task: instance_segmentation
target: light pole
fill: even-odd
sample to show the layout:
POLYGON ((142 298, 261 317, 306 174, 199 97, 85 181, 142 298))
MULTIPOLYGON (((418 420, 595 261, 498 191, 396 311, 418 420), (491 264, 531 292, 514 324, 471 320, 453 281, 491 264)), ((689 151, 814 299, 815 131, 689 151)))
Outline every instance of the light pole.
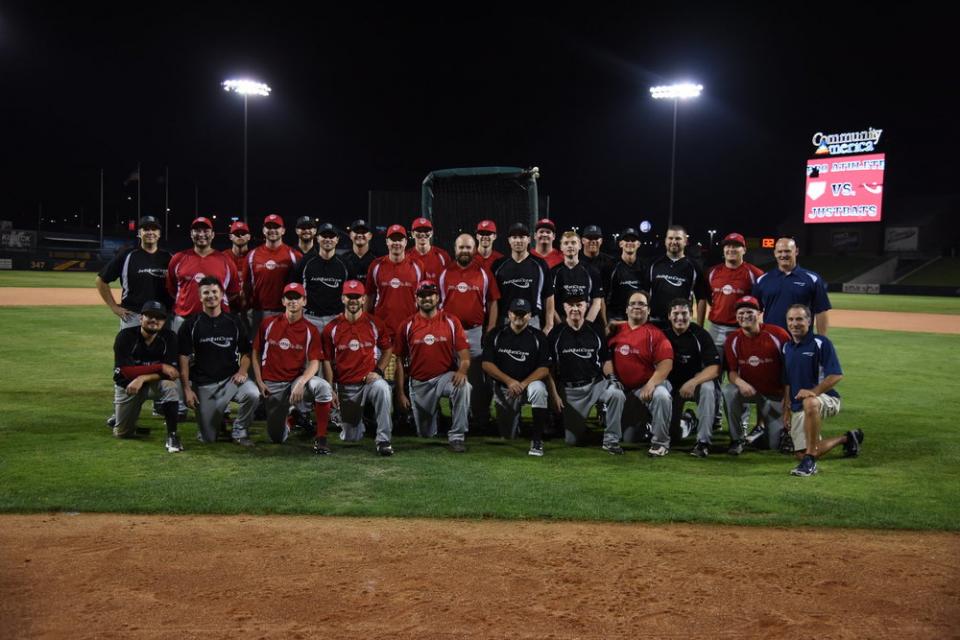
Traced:
POLYGON ((232 80, 227 80, 222 83, 223 88, 228 92, 232 91, 243 96, 244 106, 243 149, 243 207, 242 211, 244 223, 248 221, 247 212, 247 132, 248 96, 269 96, 271 88, 264 83, 248 79, 234 79, 232 80))
POLYGON ((711 247, 713 246, 714 242, 714 237, 718 230, 716 229, 710 229, 709 228, 708 233, 710 237, 710 243, 711 247))
POLYGON ((668 227, 673 224, 675 180, 675 174, 677 135, 678 106, 680 100, 699 97, 703 89, 703 85, 688 83, 651 87, 650 92, 654 99, 672 99, 674 104, 671 166, 670 193, 668 220, 668 227))

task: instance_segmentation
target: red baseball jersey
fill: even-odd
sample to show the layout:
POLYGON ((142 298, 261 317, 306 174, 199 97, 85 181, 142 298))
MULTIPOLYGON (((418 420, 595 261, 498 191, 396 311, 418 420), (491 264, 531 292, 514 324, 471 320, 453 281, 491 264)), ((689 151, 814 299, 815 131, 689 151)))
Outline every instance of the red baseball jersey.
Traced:
POLYGON ((739 298, 751 294, 754 283, 764 272, 757 267, 744 261, 739 267, 732 269, 722 263, 710 269, 707 276, 707 281, 711 291, 711 307, 708 318, 712 323, 733 326, 737 326, 735 303, 739 298))
POLYGON ((423 268, 423 278, 436 281, 444 268, 453 262, 451 257, 447 251, 432 245, 426 254, 421 254, 414 248, 409 252, 420 261, 423 268))
POLYGON ((281 382, 292 381, 302 374, 310 360, 323 360, 321 337, 317 328, 303 317, 292 323, 287 320, 286 313, 265 319, 254 341, 254 354, 259 355, 262 379, 281 382))
POLYGON ((541 255, 534 249, 530 251, 530 253, 544 260, 551 269, 558 264, 563 263, 563 255, 557 248, 552 248, 547 254, 541 255))
MULTIPOLYGON (((242 288, 247 279, 246 272, 246 262, 249 251, 239 255, 235 254, 232 250, 229 249, 222 252, 234 262, 238 275, 238 279, 242 288)), ((249 304, 244 300, 242 305, 234 304, 231 312, 238 313, 249 309, 249 304)))
POLYGON ((753 337, 749 336, 741 329, 728 335, 724 347, 724 356, 728 371, 735 371, 761 394, 768 396, 783 396, 783 362, 782 347, 792 339, 787 331, 778 326, 770 324, 761 324, 759 334, 753 337))
POLYGON ((368 297, 376 291, 376 304, 373 310, 375 315, 380 318, 391 332, 396 333, 402 323, 417 311, 415 294, 417 285, 423 277, 423 270, 419 261, 408 255, 399 263, 393 263, 387 255, 373 260, 367 274, 366 289, 368 297))
POLYGON ((395 342, 397 355, 402 357, 409 355, 410 361, 408 375, 417 380, 428 380, 454 369, 458 351, 468 349, 469 345, 460 321, 455 317, 439 309, 434 316, 428 319, 418 312, 404 322, 397 334, 395 342))
POLYGON ((482 266, 492 273, 492 267, 494 262, 500 258, 504 257, 505 255, 494 249, 491 252, 490 256, 485 258, 478 253, 475 256, 474 260, 482 266))
POLYGON ((282 290, 287 283, 289 274, 302 255, 298 250, 281 243, 276 249, 270 249, 264 244, 248 252, 246 263, 244 286, 247 293, 248 306, 252 309, 259 310, 278 311, 283 309, 282 290))
POLYGON ((367 375, 375 369, 383 352, 392 347, 391 335, 381 320, 371 314, 364 313, 354 322, 349 321, 344 314, 340 314, 326 325, 322 334, 322 343, 325 360, 332 361, 335 381, 344 384, 356 384, 362 382, 367 375))
POLYGON ((174 300, 174 314, 185 317, 202 311, 202 303, 200 299, 198 282, 207 276, 216 276, 222 284, 225 294, 223 302, 224 310, 229 311, 228 298, 239 294, 240 286, 238 274, 233 260, 220 251, 215 251, 205 256, 199 255, 191 248, 174 254, 168 266, 166 285, 167 291, 174 300))
POLYGON ((438 284, 444 311, 458 318, 465 329, 470 329, 484 324, 489 303, 500 298, 500 293, 495 279, 489 271, 474 260, 466 268, 455 262, 441 272, 438 284))
POLYGON ((615 372, 627 390, 632 390, 642 387, 654 373, 656 364, 664 360, 672 360, 674 356, 673 348, 664 333, 650 322, 631 329, 627 323, 619 324, 619 329, 608 341, 615 372))

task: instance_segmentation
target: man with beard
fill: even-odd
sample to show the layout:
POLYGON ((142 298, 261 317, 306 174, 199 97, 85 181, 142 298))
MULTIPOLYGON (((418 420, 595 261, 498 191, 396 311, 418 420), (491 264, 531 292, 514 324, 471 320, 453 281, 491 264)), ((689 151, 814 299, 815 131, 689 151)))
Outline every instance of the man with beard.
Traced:
POLYGON ((315 240, 317 228, 316 220, 311 216, 301 216, 297 221, 295 231, 298 238, 298 244, 297 248, 301 254, 305 256, 316 251, 316 244, 315 240))
POLYGON ((441 273, 439 283, 442 310, 460 320, 469 343, 471 362, 468 372, 468 380, 472 386, 471 403, 472 426, 485 429, 489 422, 491 394, 490 384, 484 377, 481 358, 483 335, 495 327, 498 314, 498 300, 500 296, 496 281, 488 270, 475 260, 475 240, 470 234, 461 234, 455 241, 456 260, 441 273))
POLYGON ((504 256, 493 247, 497 236, 497 228, 495 222, 491 220, 482 220, 477 226, 476 230, 477 250, 476 259, 483 266, 487 268, 492 273, 494 263, 504 256))
POLYGON ((535 329, 543 327, 546 333, 554 326, 554 293, 548 267, 544 261, 529 252, 529 230, 524 223, 514 223, 508 231, 508 242, 511 248, 511 255, 499 259, 494 265, 493 273, 501 294, 498 323, 505 324, 507 320, 506 313, 510 303, 517 298, 526 298, 530 303, 534 313, 529 322, 535 329))
POLYGON ((252 312, 251 328, 256 333, 265 318, 283 313, 282 292, 289 279, 289 275, 303 256, 299 251, 288 246, 282 241, 286 230, 281 216, 272 213, 264 218, 263 229, 265 243, 249 252, 246 264, 245 277, 245 287, 252 312))
POLYGON ((651 290, 651 320, 666 330, 670 324, 668 318, 671 301, 677 298, 696 299, 696 312, 697 324, 702 325, 706 316, 706 308, 708 292, 700 266, 685 254, 688 238, 684 227, 672 224, 667 230, 665 239, 666 254, 653 260, 649 268, 649 279, 651 290))
POLYGON ((373 234, 368 223, 363 219, 357 219, 351 223, 348 229, 352 245, 350 250, 342 256, 344 261, 347 266, 349 279, 365 282, 370 265, 376 257, 370 246, 370 242, 373 234))

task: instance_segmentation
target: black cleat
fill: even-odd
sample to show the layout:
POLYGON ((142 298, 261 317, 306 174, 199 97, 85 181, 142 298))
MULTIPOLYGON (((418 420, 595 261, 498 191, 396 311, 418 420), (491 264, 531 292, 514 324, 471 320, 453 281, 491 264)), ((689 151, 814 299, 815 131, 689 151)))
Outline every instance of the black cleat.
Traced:
POLYGON ((689 455, 700 458, 707 458, 709 455, 709 444, 705 442, 700 442, 698 441, 689 455))
POLYGON ((323 437, 314 439, 314 446, 313 450, 316 455, 331 455, 332 451, 328 446, 326 437, 323 437))
POLYGON ((388 457, 393 455, 394 451, 390 442, 388 441, 377 442, 376 448, 377 452, 380 456, 388 457))
POLYGON ((864 437, 863 431, 860 429, 857 429, 846 432, 847 441, 843 444, 844 452, 844 457, 856 457, 859 455, 864 437))

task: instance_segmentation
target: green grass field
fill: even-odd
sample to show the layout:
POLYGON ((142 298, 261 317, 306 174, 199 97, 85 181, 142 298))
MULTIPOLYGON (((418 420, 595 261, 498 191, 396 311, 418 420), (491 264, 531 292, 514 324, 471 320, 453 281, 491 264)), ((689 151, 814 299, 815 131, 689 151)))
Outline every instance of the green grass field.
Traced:
POLYGON ((195 441, 195 424, 182 427, 186 452, 168 455, 162 447, 162 422, 145 410, 140 424, 154 428, 151 437, 137 441, 115 441, 103 421, 112 412, 111 347, 117 321, 101 307, 0 308, 0 467, 0 512, 74 511, 156 513, 257 513, 676 522, 958 530, 960 519, 956 490, 960 476, 960 435, 953 421, 960 385, 954 372, 960 336, 835 329, 831 333, 849 378, 839 387, 845 398, 842 414, 827 424, 828 435, 861 426, 867 432, 863 456, 850 460, 835 453, 821 463, 821 475, 807 480, 788 476, 793 460, 774 452, 751 452, 734 459, 721 452, 727 436, 719 435, 717 452, 707 460, 693 459, 681 445, 666 459, 650 460, 642 447, 629 447, 626 456, 613 458, 596 447, 572 448, 552 440, 543 460, 526 456, 526 442, 468 438, 470 451, 461 457, 447 452, 442 442, 403 437, 395 439, 396 456, 376 458, 370 440, 352 446, 335 443, 336 455, 318 459, 311 454, 309 439, 278 446, 266 444, 263 423, 253 425, 258 447, 249 451, 228 443, 202 446, 195 441))

